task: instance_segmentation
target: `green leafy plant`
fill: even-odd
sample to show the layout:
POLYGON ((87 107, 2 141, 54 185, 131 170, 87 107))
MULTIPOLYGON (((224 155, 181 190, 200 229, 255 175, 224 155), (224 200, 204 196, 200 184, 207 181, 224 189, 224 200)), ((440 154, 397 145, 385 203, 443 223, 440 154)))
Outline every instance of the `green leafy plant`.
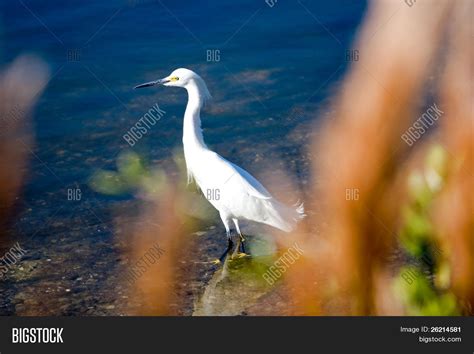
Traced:
POLYGON ((409 315, 437 316, 448 315, 456 315, 460 313, 456 298, 452 293, 446 290, 449 279, 449 265, 443 261, 443 252, 439 247, 436 238, 436 231, 431 220, 431 210, 434 199, 443 187, 447 173, 447 152, 438 144, 429 149, 422 171, 415 171, 408 177, 408 186, 410 198, 410 203, 403 208, 403 226, 399 235, 402 248, 415 261, 413 265, 403 267, 400 271, 395 283, 395 287, 402 300, 409 315))
POLYGON ((116 163, 117 171, 105 170, 101 169, 97 170, 91 178, 90 183, 91 188, 97 192, 108 195, 119 195, 127 193, 138 193, 148 195, 152 195, 160 192, 166 181, 166 176, 161 170, 157 169, 153 170, 148 167, 143 159, 139 155, 132 151, 125 151, 119 155, 116 163))

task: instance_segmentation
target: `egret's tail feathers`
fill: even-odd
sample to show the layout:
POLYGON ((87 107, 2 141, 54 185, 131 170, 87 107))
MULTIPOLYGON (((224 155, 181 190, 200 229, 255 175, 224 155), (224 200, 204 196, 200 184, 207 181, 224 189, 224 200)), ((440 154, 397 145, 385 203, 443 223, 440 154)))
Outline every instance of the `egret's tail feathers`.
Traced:
POLYGON ((293 206, 296 207, 296 211, 295 209, 297 215, 298 221, 303 218, 306 217, 304 206, 304 203, 298 200, 293 206))
POLYGON ((304 212, 304 204, 297 202, 293 207, 289 207, 283 204, 276 201, 267 202, 271 205, 268 209, 267 219, 262 222, 264 223, 277 228, 283 231, 287 232, 291 232, 295 228, 297 223, 307 215, 304 212))

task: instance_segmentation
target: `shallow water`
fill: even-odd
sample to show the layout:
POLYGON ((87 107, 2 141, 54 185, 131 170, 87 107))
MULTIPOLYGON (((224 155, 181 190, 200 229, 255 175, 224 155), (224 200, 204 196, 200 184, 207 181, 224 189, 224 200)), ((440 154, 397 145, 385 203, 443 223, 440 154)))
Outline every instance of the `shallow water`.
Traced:
MULTIPOLYGON (((32 53, 41 57, 51 66, 51 79, 37 106, 34 118, 36 144, 31 156, 30 175, 19 205, 19 213, 9 230, 29 252, 20 266, 10 272, 1 289, 0 314, 121 314, 120 304, 127 302, 126 290, 117 285, 123 268, 127 263, 119 251, 122 245, 112 218, 118 212, 123 220, 132 219, 140 201, 128 194, 113 197, 97 193, 88 186, 89 179, 98 168, 114 169, 117 155, 129 147, 122 136, 156 103, 167 113, 132 149, 148 158, 152 165, 160 167, 171 161, 173 150, 181 144, 181 127, 186 95, 181 89, 151 88, 133 92, 132 87, 139 83, 166 76, 176 67, 187 67, 199 73, 206 81, 214 99, 203 115, 204 136, 208 145, 227 158, 257 175, 269 161, 279 161, 279 167, 295 178, 299 187, 304 187, 309 175, 309 160, 305 153, 310 137, 308 131, 309 123, 324 109, 327 99, 350 64, 346 56, 366 6, 364 2, 340 1, 336 4, 328 1, 276 2, 272 8, 263 1, 226 1, 212 2, 134 0, 124 1, 52 1, 2 2, 0 20, 0 60, 6 65, 22 53, 32 53), (80 190, 80 200, 68 200, 68 190, 80 190)), ((222 243, 220 221, 216 218, 212 229, 201 230, 217 250, 222 243)), ((199 292, 200 283, 209 280, 210 272, 200 269, 195 274, 196 288, 199 292)), ((192 292, 182 313, 190 315, 196 292, 192 292)))

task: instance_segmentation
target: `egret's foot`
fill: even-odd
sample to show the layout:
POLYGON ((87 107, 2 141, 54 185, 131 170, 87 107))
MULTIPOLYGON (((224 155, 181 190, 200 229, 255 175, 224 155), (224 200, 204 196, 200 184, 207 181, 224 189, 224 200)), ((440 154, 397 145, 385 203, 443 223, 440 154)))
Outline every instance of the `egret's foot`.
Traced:
POLYGON ((244 252, 236 252, 238 253, 234 254, 232 259, 238 259, 246 257, 250 257, 250 255, 244 252))
POLYGON ((221 264, 221 260, 220 259, 216 259, 210 262, 210 263, 214 265, 218 265, 221 264))

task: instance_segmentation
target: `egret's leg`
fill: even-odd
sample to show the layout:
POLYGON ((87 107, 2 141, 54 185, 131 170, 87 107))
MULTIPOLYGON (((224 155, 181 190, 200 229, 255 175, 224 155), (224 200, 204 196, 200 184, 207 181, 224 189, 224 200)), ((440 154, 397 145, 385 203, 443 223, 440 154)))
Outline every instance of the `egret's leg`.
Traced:
POLYGON ((227 241, 228 239, 228 244, 226 249, 223 254, 219 257, 219 261, 222 262, 230 251, 232 250, 233 246, 233 244, 230 231, 229 222, 226 218, 221 215, 221 218, 225 227, 226 231, 227 241))
POLYGON ((240 230, 239 224, 238 223, 238 219, 234 218, 233 217, 233 221, 237 231, 239 235, 239 242, 234 253, 234 256, 241 257, 245 256, 246 255, 244 241, 245 243, 245 239, 240 230), (239 252, 239 247, 241 251, 241 253, 239 253, 239 252))

